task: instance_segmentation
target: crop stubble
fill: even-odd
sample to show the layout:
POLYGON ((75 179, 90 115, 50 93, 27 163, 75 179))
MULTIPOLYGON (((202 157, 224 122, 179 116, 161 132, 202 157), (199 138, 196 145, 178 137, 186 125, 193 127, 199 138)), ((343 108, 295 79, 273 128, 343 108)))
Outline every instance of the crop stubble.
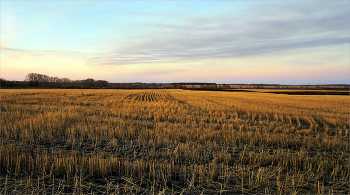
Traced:
POLYGON ((280 193, 285 194, 308 193, 347 193, 349 189, 349 103, 347 96, 296 96, 273 94, 236 92, 234 93, 174 90, 1 90, 1 193, 146 193, 280 193))
POLYGON ((126 96, 124 100, 127 101, 148 101, 152 102, 167 101, 175 101, 175 100, 171 95, 167 94, 158 93, 152 92, 140 92, 138 93, 133 93, 129 95, 126 96))

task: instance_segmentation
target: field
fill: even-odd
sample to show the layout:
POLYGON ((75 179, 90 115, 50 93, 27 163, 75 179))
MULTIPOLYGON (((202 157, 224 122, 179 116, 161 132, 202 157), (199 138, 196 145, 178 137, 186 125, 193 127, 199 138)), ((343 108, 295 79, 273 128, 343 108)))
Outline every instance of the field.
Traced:
POLYGON ((45 194, 49 193, 106 194, 118 193, 125 194, 226 194, 249 193, 284 194, 349 194, 349 95, 292 95, 255 92, 234 92, 196 91, 175 89, 167 90, 129 90, 93 89, 89 90, 47 89, 1 89, 1 151, 0 164, 1 168, 0 185, 1 194, 45 194))

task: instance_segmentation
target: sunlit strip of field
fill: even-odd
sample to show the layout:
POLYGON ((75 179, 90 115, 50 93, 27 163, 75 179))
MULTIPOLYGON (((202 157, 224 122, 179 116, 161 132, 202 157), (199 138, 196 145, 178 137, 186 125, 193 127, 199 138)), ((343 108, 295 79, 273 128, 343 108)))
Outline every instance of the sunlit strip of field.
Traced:
POLYGON ((164 193, 168 194, 179 193, 278 193, 285 194, 308 193, 314 194, 345 193, 349 192, 349 96, 311 95, 296 95, 272 94, 256 92, 221 92, 178 90, 53 90, 27 89, 23 90, 1 89, 1 193, 36 193, 40 194, 51 193, 164 193))

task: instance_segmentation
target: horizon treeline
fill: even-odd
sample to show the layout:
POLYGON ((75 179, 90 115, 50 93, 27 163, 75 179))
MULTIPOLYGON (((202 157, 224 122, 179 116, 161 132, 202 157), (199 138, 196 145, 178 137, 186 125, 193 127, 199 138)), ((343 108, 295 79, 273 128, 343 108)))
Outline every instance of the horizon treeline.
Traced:
MULTIPOLYGON (((12 81, 1 78, 0 81, 1 88, 53 88, 76 89, 93 89, 100 88, 123 89, 141 89, 170 88, 168 89, 175 88, 180 89, 187 88, 182 84, 174 83, 164 86, 163 84, 149 83, 133 82, 135 83, 110 83, 105 80, 95 80, 91 78, 80 80, 72 80, 68 78, 51 77, 43 74, 34 73, 30 73, 25 76, 24 81, 12 81)), ((208 86, 216 86, 216 83, 202 83, 208 86)))
POLYGON ((1 88, 48 88, 71 89, 97 89, 101 88, 106 89, 178 89, 201 90, 212 90, 219 91, 233 89, 260 89, 264 88, 277 89, 345 89, 349 90, 350 86, 349 84, 319 85, 291 85, 269 84, 223 84, 211 83, 189 82, 167 83, 154 83, 156 82, 148 83, 139 82, 119 83, 111 83, 105 80, 95 80, 91 78, 80 80, 72 80, 68 78, 51 77, 43 74, 34 73, 30 73, 25 76, 24 81, 10 81, 0 77, 0 84, 1 88))
POLYGON ((95 80, 91 78, 90 78, 83 80, 72 80, 68 78, 51 77, 43 74, 34 73, 30 73, 25 76, 25 77, 23 81, 11 81, 1 78, 1 87, 4 88, 37 88, 35 87, 44 88, 82 88, 80 89, 89 88, 107 88, 108 86, 108 81, 102 80, 95 80))
MULTIPOLYGON (((24 81, 10 81, 3 78, 0 78, 1 88, 54 88, 77 89, 105 88, 118 89, 154 89, 158 88, 169 89, 186 89, 186 85, 202 85, 206 88, 211 89, 217 88, 217 83, 169 83, 165 84, 159 83, 144 83, 140 82, 126 83, 110 83, 105 80, 96 80, 89 78, 82 80, 72 80, 68 78, 51 77, 43 74, 34 73, 30 73, 25 76, 24 81)), ((229 88, 229 84, 223 84, 224 88, 229 88)))

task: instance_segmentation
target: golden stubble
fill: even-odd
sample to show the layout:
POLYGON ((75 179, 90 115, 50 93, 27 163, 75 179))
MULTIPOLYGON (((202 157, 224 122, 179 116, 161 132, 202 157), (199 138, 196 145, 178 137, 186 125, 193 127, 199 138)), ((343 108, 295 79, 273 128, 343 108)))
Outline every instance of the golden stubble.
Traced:
POLYGON ((256 193, 293 194, 304 193, 319 194, 346 193, 349 189, 349 101, 348 96, 305 96, 270 94, 255 92, 220 92, 173 90, 42 90, 35 89, 16 90, 1 89, 1 193, 33 193, 37 194, 56 193, 71 193, 75 194, 100 193, 114 194, 121 193, 173 194, 178 193, 256 193))

